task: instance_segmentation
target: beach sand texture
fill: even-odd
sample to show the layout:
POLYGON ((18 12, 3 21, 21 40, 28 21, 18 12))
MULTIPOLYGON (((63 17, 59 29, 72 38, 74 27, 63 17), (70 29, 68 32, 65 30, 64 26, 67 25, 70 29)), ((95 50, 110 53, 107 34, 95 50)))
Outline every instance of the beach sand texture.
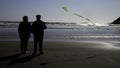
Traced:
POLYGON ((43 55, 35 54, 37 55, 32 55, 33 46, 33 42, 29 42, 28 48, 28 52, 29 53, 20 55, 20 48, 19 41, 1 41, 0 44, 0 68, 120 68, 120 51, 119 47, 115 47, 111 44, 100 42, 73 42, 53 41, 45 41, 43 47, 44 45, 44 53, 43 55))

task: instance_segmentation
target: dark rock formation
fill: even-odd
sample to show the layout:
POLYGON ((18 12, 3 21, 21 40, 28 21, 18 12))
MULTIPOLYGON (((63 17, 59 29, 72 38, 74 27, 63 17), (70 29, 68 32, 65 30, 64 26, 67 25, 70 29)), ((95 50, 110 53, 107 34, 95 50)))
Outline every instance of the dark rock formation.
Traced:
POLYGON ((112 22, 111 24, 120 24, 120 16, 119 18, 112 22))

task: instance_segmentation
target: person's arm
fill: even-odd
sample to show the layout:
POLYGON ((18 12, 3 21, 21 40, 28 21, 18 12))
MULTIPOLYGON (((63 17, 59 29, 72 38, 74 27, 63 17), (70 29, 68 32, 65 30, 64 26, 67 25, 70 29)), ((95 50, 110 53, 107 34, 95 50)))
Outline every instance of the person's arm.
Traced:
POLYGON ((44 21, 43 24, 44 22, 43 26, 44 24, 44 29, 47 29, 47 27, 44 21))
POLYGON ((32 27, 30 21, 29 23, 29 33, 33 32, 32 31, 32 27))
POLYGON ((20 32, 20 30, 21 22, 18 27, 18 32, 20 32))

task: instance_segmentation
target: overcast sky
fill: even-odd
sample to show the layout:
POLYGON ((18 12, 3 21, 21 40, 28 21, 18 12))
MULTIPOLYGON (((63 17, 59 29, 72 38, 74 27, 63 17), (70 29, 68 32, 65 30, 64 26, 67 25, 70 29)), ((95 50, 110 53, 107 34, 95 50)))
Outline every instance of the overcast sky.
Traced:
POLYGON ((0 0, 0 20, 5 21, 7 20, 12 21, 21 21, 23 16, 25 15, 29 17, 29 21, 34 21, 35 19, 35 15, 40 14, 42 16, 42 20, 46 22, 76 22, 80 24, 82 22, 86 22, 86 21, 70 13, 65 12, 62 8, 62 7, 66 6, 69 10, 69 11, 80 14, 81 15, 90 19, 94 22, 99 24, 103 24, 106 23, 111 22, 120 16, 120 0, 0 0))

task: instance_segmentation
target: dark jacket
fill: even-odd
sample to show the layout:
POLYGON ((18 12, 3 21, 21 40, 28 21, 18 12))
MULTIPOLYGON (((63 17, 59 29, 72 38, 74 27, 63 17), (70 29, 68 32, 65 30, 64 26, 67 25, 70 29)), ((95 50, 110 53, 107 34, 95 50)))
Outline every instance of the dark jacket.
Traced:
POLYGON ((30 34, 31 32, 31 24, 28 22, 20 22, 18 29, 19 34, 30 34))
POLYGON ((44 22, 40 20, 41 21, 37 21, 33 22, 32 27, 32 32, 35 33, 39 34, 40 33, 44 31, 44 29, 48 28, 47 27, 44 22))

